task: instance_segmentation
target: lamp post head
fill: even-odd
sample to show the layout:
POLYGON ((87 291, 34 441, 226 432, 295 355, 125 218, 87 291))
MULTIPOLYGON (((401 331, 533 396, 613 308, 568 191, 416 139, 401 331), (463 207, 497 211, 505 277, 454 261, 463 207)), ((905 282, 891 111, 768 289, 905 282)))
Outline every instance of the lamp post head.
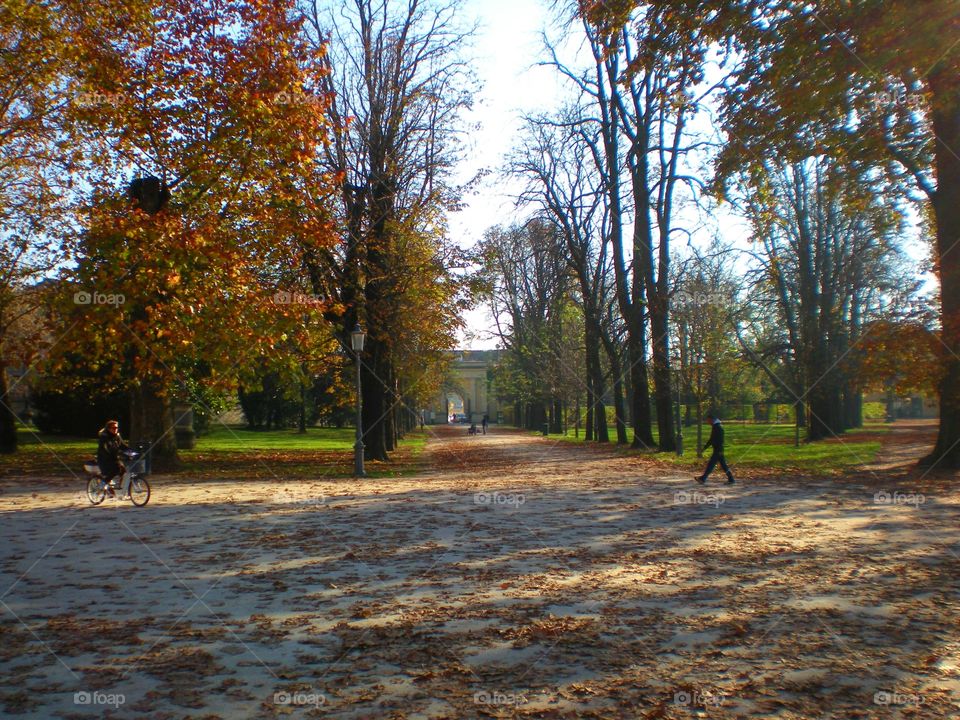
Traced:
POLYGON ((366 333, 361 328, 358 323, 352 332, 351 330, 351 343, 352 349, 356 352, 360 352, 363 350, 365 341, 366 333))

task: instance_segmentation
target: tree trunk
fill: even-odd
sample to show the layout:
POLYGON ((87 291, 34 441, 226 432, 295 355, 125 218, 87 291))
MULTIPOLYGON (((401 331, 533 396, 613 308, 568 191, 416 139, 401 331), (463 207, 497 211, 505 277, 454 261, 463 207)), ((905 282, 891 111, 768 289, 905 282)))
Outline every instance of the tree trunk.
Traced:
POLYGON ((304 383, 301 379, 300 388, 300 402, 298 422, 298 431, 301 435, 306 433, 306 388, 304 383))
POLYGON ((361 368, 362 408, 362 423, 365 460, 388 461, 385 418, 387 407, 385 402, 386 396, 382 382, 383 372, 383 349, 381 343, 372 336, 368 335, 361 368))
POLYGON ((581 413, 579 392, 575 401, 575 415, 574 420, 575 438, 579 440, 580 420, 580 411, 581 413))
POLYGON ((863 426, 862 402, 862 393, 855 388, 847 384, 844 390, 843 397, 845 424, 847 428, 859 428, 863 426))
POLYGON ((389 361, 385 361, 384 378, 383 386, 385 410, 384 417, 385 428, 384 433, 385 446, 388 453, 396 449, 397 445, 398 430, 396 424, 396 414, 398 406, 398 400, 393 369, 389 361))
POLYGON ((633 427, 635 424, 632 415, 632 409, 633 388, 631 375, 629 371, 630 354, 628 349, 624 354, 624 361, 627 365, 625 370, 621 367, 623 387, 624 407, 624 420, 628 427, 633 427))
POLYGON ((587 366, 592 378, 589 402, 593 407, 594 433, 594 439, 599 442, 608 442, 609 438, 604 401, 605 387, 603 370, 600 358, 600 340, 595 330, 588 321, 587 326, 587 366))
POLYGON ((627 444, 628 440, 626 425, 623 386, 623 374, 621 358, 618 348, 609 336, 600 329, 601 336, 610 366, 613 379, 613 398, 615 414, 615 424, 618 444, 627 444))
POLYGON ((641 329, 636 332, 632 332, 628 338, 628 347, 631 364, 630 371, 631 383, 633 390, 631 401, 631 413, 634 435, 631 447, 635 449, 652 449, 655 445, 652 433, 649 380, 645 355, 645 330, 644 332, 642 319, 639 324, 641 329))
POLYGON ((937 140, 934 145, 937 189, 933 197, 933 206, 936 223, 936 245, 941 294, 941 312, 942 342, 946 351, 943 355, 943 370, 940 383, 940 420, 937 440, 933 452, 921 460, 922 465, 953 469, 960 467, 960 255, 956 248, 960 234, 960 158, 956 154, 960 144, 960 94, 956 89, 956 80, 949 71, 950 63, 941 63, 929 76, 933 133, 937 140))
POLYGON ((623 378, 620 369, 620 365, 618 361, 614 369, 614 381, 613 385, 615 417, 615 421, 617 436, 617 444, 624 445, 628 443, 628 437, 625 416, 625 408, 623 392, 623 378))
POLYGON ((11 402, 8 393, 8 388, 5 363, 0 363, 0 453, 9 454, 17 451, 17 442, 16 419, 10 407, 11 402))
POLYGON ((696 404, 697 412, 697 456, 702 458, 703 449, 702 426, 702 401, 698 395, 696 404))
POLYGON ((529 423, 527 429, 538 432, 542 432, 543 426, 548 423, 545 403, 541 399, 530 403, 529 423))
POLYGON ((172 407, 169 401, 161 395, 157 389, 146 382, 131 390, 131 423, 129 440, 132 445, 146 443, 150 448, 152 470, 168 471, 174 470, 180 465, 177 451, 172 407))
POLYGON ((551 422, 550 432, 556 434, 562 434, 565 429, 563 426, 563 409, 561 401, 559 398, 554 398, 552 403, 551 422))
POLYGON ((807 440, 814 441, 834 437, 846 432, 843 420, 842 385, 838 370, 824 348, 820 348, 821 352, 817 352, 814 356, 817 362, 810 369, 808 376, 816 379, 809 393, 808 398, 810 409, 810 421, 807 433, 807 440))
POLYGON ((585 441, 592 441, 594 438, 594 431, 595 427, 594 418, 594 404, 592 400, 594 394, 593 381, 593 374, 590 368, 590 364, 588 359, 587 366, 587 387, 586 410, 584 429, 585 432, 584 437, 585 441))
POLYGON ((676 450, 676 444, 672 408, 673 402, 671 388, 667 310, 667 302, 665 297, 659 297, 651 305, 650 310, 653 356, 655 404, 659 437, 658 448, 661 452, 672 452, 676 450))

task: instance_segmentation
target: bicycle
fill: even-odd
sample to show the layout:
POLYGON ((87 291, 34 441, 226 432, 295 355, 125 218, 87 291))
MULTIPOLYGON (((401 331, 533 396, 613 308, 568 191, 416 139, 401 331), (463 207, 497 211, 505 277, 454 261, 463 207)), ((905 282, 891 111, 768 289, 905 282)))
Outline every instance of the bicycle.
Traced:
POLYGON ((113 478, 108 478, 102 475, 96 461, 84 462, 84 469, 90 476, 87 483, 87 496, 92 505, 99 505, 109 495, 114 498, 116 489, 120 488, 121 492, 120 500, 128 498, 136 507, 141 507, 147 504, 152 494, 140 453, 125 450, 124 455, 128 462, 127 468, 121 479, 119 487, 113 478))

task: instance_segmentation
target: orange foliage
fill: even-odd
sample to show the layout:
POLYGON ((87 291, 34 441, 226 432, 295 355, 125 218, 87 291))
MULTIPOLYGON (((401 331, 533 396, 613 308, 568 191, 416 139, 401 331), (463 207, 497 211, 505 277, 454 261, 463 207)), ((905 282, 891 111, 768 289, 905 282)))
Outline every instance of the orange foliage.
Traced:
POLYGON ((863 390, 885 390, 891 385, 897 393, 906 393, 920 391, 932 392, 939 381, 941 362, 939 357, 941 346, 936 334, 917 321, 875 321, 865 328, 855 350, 851 355, 853 372, 863 390))
POLYGON ((127 385, 145 382, 165 389, 199 366, 207 382, 230 384, 252 359, 273 353, 295 330, 323 313, 323 302, 293 303, 276 292, 288 289, 284 270, 298 265, 292 238, 299 237, 298 247, 328 248, 337 241, 324 207, 332 182, 319 171, 315 156, 329 134, 324 114, 328 99, 318 92, 322 53, 304 44, 291 2, 160 0, 108 35, 80 10, 74 16, 80 72, 71 106, 91 184, 87 230, 73 284, 62 300, 70 333, 60 352, 82 356, 102 377, 127 385), (131 174, 158 179, 169 199, 159 211, 125 197, 131 174))

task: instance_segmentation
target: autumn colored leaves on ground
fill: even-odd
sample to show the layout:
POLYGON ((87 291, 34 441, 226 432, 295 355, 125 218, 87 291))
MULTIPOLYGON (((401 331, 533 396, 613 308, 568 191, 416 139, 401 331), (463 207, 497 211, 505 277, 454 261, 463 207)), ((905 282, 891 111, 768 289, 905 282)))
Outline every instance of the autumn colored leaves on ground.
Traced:
POLYGON ((211 479, 194 484, 156 477, 154 498, 144 510, 114 502, 91 508, 74 487, 43 479, 27 487, 4 486, 0 499, 8 539, 1 567, 0 702, 6 715, 29 718, 136 717, 553 717, 865 717, 949 717, 956 709, 958 648, 955 643, 960 497, 946 477, 912 478, 913 503, 891 473, 822 480, 757 475, 739 486, 693 486, 685 472, 653 467, 645 459, 498 430, 488 436, 451 435, 429 442, 418 475, 357 481, 333 477, 293 482, 211 479))

